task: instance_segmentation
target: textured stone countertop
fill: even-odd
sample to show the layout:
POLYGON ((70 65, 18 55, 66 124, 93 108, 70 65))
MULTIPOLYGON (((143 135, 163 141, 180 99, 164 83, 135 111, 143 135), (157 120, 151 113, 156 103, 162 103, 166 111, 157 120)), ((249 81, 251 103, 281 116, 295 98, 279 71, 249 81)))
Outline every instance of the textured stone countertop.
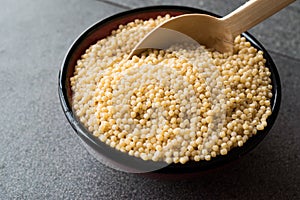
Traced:
POLYGON ((214 0, 167 1, 149 0, 84 0, 54 0, 50 1, 34 0, 2 0, 0 8, 0 108, 0 199, 157 199, 296 199, 300 199, 300 89, 300 1, 296 2, 249 31, 269 50, 278 68, 282 84, 282 102, 280 112, 276 122, 269 134, 258 147, 234 164, 190 181, 163 181, 117 171, 104 166, 92 157, 81 144, 62 112, 57 91, 58 73, 62 60, 70 45, 81 32, 95 22, 116 13, 133 8, 161 4, 190 6, 205 9, 223 15, 241 5, 245 1, 214 0))

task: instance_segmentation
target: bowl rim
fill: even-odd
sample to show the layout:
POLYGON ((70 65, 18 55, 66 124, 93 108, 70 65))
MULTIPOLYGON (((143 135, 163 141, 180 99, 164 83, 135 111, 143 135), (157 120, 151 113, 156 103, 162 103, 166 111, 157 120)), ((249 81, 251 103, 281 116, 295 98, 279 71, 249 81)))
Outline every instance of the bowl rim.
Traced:
MULTIPOLYGON (((74 130, 80 138, 92 148, 98 152, 111 154, 114 153, 121 154, 122 160, 116 160, 108 157, 108 159, 118 165, 121 163, 122 168, 124 163, 126 168, 126 159, 134 159, 145 164, 146 165, 156 163, 147 161, 143 161, 139 158, 135 158, 110 147, 91 134, 87 130, 78 120, 72 110, 71 103, 69 98, 68 89, 69 80, 67 78, 69 63, 72 58, 72 54, 76 51, 78 46, 85 40, 87 36, 91 34, 100 27, 116 19, 131 16, 138 13, 161 12, 168 12, 175 11, 189 13, 198 13, 207 14, 218 17, 222 17, 221 16, 205 10, 183 6, 166 5, 162 6, 151 6, 138 8, 129 10, 112 15, 95 23, 82 32, 73 42, 67 52, 63 60, 58 76, 58 90, 60 102, 65 115, 74 130)), ((231 161, 236 160, 254 149, 265 137, 269 132, 275 122, 280 108, 281 98, 281 87, 280 78, 275 64, 267 51, 260 42, 249 33, 247 32, 242 34, 254 47, 263 51, 264 53, 264 57, 267 61, 266 66, 271 70, 272 90, 273 95, 272 100, 272 113, 267 120, 268 124, 263 131, 258 131, 257 134, 249 138, 245 144, 241 147, 237 147, 230 150, 227 155, 223 156, 220 155, 209 161, 192 162, 188 164, 171 164, 164 168, 152 172, 150 173, 169 174, 183 174, 207 171, 222 166, 231 161)), ((128 168, 134 167, 133 165, 128 168)))

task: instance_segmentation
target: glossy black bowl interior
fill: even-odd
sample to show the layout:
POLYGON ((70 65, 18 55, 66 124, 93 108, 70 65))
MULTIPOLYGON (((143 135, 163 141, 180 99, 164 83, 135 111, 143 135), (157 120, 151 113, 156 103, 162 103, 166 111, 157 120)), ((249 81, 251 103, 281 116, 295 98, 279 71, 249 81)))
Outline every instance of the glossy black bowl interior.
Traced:
MULTIPOLYGON (((68 120, 77 134, 85 143, 88 147, 94 150, 98 154, 105 157, 112 164, 125 169, 142 170, 146 169, 148 165, 155 165, 159 164, 151 161, 144 161, 138 158, 133 157, 118 151, 101 142, 99 139, 94 137, 78 120, 72 110, 71 100, 72 96, 70 85, 70 78, 73 74, 74 69, 76 62, 89 46, 95 43, 100 39, 110 35, 111 31, 118 28, 119 24, 125 24, 137 18, 147 20, 145 19, 154 18, 159 15, 169 14, 172 16, 188 13, 202 13, 217 16, 215 14, 195 8, 174 6, 156 6, 152 7, 148 7, 131 10, 117 14, 100 21, 89 28, 78 37, 72 45, 66 55, 59 73, 59 96, 63 110, 68 120)), ((153 173, 174 174, 172 173, 181 174, 199 172, 215 168, 238 158, 247 153, 259 144, 268 133, 274 123, 279 111, 281 96, 281 88, 279 76, 275 65, 267 51, 264 48, 253 36, 248 33, 244 33, 243 36, 255 47, 263 51, 264 53, 264 58, 267 60, 266 65, 271 71, 271 77, 273 88, 273 96, 271 101, 272 107, 272 115, 267 119, 268 125, 263 131, 258 131, 256 135, 252 137, 241 147, 234 148, 224 156, 218 156, 210 161, 205 161, 195 162, 191 161, 183 165, 181 164, 172 164, 162 169, 153 172, 153 173)))

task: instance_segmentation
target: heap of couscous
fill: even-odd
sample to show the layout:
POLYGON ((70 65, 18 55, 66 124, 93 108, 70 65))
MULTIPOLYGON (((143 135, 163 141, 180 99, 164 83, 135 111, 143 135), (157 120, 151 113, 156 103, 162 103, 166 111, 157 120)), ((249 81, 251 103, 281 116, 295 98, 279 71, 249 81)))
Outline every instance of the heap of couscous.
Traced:
POLYGON ((73 95, 72 102, 74 111, 79 119, 93 135, 111 147, 144 160, 163 161, 170 163, 185 163, 190 160, 197 161, 204 160, 208 161, 219 155, 226 155, 233 147, 242 146, 253 135, 267 126, 266 120, 271 114, 270 100, 272 96, 272 88, 269 69, 265 65, 265 60, 262 52, 254 48, 243 37, 239 36, 235 39, 234 50, 232 54, 215 52, 200 45, 178 44, 164 50, 148 50, 138 56, 127 59, 128 54, 134 47, 148 32, 161 23, 170 18, 170 15, 144 21, 138 19, 125 25, 120 25, 118 29, 113 31, 111 35, 99 41, 88 49, 77 62, 71 82, 73 95))

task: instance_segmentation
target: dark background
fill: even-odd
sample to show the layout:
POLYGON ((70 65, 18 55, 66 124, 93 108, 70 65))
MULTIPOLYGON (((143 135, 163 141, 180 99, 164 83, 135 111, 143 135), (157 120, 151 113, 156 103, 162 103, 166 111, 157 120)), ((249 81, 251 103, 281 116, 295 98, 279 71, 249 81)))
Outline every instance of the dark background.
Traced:
POLYGON ((92 24, 113 14, 133 8, 159 4, 191 6, 225 15, 246 1, 238 0, 192 0, 188 1, 154 0, 102 0, 49 0, 1 0, 0 9, 0 154, 0 199, 191 199, 300 199, 300 162, 299 158, 300 146, 300 101, 300 1, 296 2, 249 31, 263 44, 270 53, 278 68, 282 83, 282 104, 278 119, 267 137, 256 149, 232 165, 187 181, 164 181, 117 171, 104 166, 92 157, 81 144, 65 117, 60 106, 57 92, 58 84, 58 72, 64 56, 69 47, 79 34, 92 24))

